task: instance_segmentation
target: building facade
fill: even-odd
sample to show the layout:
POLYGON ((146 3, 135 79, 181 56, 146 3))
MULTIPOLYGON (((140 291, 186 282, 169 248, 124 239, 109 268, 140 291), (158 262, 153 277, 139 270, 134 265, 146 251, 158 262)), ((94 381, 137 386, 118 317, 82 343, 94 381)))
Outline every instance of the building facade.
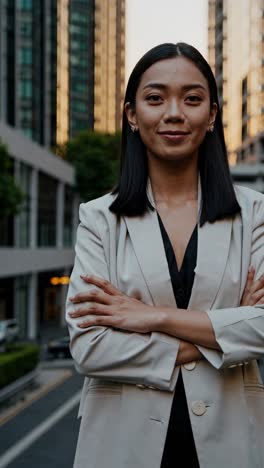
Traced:
POLYGON ((244 163, 248 164, 264 162, 264 0, 242 0, 238 2, 231 0, 209 0, 208 42, 209 52, 209 62, 213 69, 217 83, 229 156, 231 165, 238 163, 244 163))
POLYGON ((10 125, 20 129, 30 138, 48 148, 61 144, 83 129, 94 129, 109 132, 113 132, 120 128, 125 77, 125 0, 1 0, 0 5, 0 119, 10 125))
POLYGON ((94 71, 94 126, 95 130, 102 131, 113 132, 121 127, 122 111, 125 82, 125 0, 95 0, 95 39, 94 58, 95 62, 94 71))
POLYGON ((7 145, 12 158, 13 174, 16 181, 23 190, 25 197, 21 212, 16 216, 0 220, 0 321, 14 317, 18 319, 21 338, 27 337, 35 339, 41 335, 41 330, 46 326, 60 326, 64 324, 64 308, 68 279, 73 264, 74 254, 73 250, 74 234, 78 221, 78 201, 73 192, 74 174, 73 167, 30 140, 20 132, 5 124, 0 122, 0 140, 7 145))

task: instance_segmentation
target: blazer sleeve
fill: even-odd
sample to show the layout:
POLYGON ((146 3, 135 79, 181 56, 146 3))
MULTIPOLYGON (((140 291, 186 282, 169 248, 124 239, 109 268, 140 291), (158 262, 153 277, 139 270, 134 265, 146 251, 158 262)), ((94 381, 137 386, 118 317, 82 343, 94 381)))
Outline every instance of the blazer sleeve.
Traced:
POLYGON ((80 205, 80 223, 77 230, 76 253, 74 267, 71 275, 66 304, 66 320, 68 324, 71 342, 70 347, 77 371, 85 376, 143 385, 150 386, 163 390, 173 391, 177 380, 176 363, 179 341, 167 335, 159 333, 143 334, 121 331, 109 327, 93 326, 87 329, 78 329, 76 320, 69 317, 68 312, 73 311, 77 306, 71 303, 68 298, 82 291, 94 289, 94 285, 88 285, 81 280, 80 275, 91 274, 110 280, 109 271, 104 252, 104 247, 96 226, 96 211, 91 209, 91 202, 80 205))
MULTIPOLYGON (((227 367, 233 367, 244 364, 251 360, 264 358, 264 304, 261 305, 236 307, 221 309, 208 310, 207 313, 214 329, 216 340, 221 348, 222 352, 219 352, 198 346, 199 349, 206 358, 215 368, 219 369, 227 367)), ((250 264, 254 266, 256 273, 255 278, 258 279, 264 272, 264 197, 255 205, 255 220, 252 234, 251 249, 251 260, 250 264)))

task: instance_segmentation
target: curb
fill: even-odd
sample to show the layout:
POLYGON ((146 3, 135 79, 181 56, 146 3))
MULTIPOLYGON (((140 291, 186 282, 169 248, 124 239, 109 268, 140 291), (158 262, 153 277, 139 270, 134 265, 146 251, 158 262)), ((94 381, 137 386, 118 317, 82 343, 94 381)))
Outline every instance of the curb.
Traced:
POLYGON ((38 366, 37 368, 11 383, 0 390, 0 404, 9 399, 13 397, 18 393, 23 390, 24 390, 32 385, 37 377, 39 376, 40 370, 38 366))
MULTIPOLYGON (((40 385, 40 387, 34 390, 34 389, 28 393, 26 399, 19 400, 14 402, 6 408, 2 405, 3 412, 0 411, 0 427, 11 419, 16 416, 22 411, 33 403, 46 395, 51 391, 65 382, 69 378, 72 376, 72 370, 68 369, 61 370, 60 375, 46 383, 43 381, 40 385)), ((40 369, 37 375, 37 377, 41 378, 42 370, 40 369)), ((9 403, 8 397, 5 401, 9 403)))

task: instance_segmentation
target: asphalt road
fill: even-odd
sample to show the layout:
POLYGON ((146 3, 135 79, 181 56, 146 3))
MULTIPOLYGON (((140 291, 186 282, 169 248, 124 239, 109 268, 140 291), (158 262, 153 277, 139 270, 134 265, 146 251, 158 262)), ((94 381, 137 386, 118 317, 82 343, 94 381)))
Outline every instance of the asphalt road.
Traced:
POLYGON ((11 468, 72 468, 79 427, 79 420, 77 420, 77 414, 81 388, 82 387, 83 377, 77 374, 72 367, 73 374, 56 387, 47 392, 39 399, 29 403, 27 407, 13 415, 8 421, 0 425, 0 468, 6 467, 11 468))

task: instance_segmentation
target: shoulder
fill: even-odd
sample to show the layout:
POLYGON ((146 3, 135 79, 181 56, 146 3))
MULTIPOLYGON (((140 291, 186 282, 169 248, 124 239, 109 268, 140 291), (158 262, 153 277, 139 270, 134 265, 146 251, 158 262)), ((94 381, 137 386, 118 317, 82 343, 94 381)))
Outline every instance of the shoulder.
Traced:
POLYGON ((108 193, 96 199, 91 200, 88 202, 80 204, 79 216, 81 223, 86 224, 95 224, 108 223, 106 224, 112 223, 116 223, 116 215, 110 211, 110 207, 116 196, 111 194, 112 193, 108 193))
POLYGON ((235 190, 238 201, 241 207, 242 213, 246 215, 251 218, 260 217, 264 219, 264 195, 258 191, 242 186, 238 185, 234 185, 235 190))

